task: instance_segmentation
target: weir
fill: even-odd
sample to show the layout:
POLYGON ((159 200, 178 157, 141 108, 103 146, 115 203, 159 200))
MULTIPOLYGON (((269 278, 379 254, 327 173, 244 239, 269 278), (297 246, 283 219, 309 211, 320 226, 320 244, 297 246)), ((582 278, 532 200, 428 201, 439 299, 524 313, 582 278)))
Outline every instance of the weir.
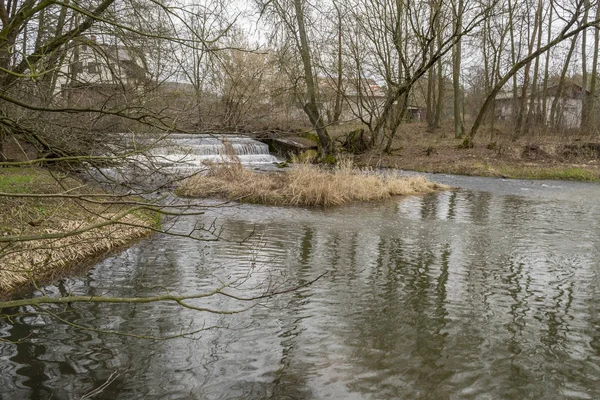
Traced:
POLYGON ((236 157, 243 165, 257 169, 268 169, 272 167, 272 163, 281 161, 269 153, 268 145, 242 135, 181 134, 177 133, 169 135, 163 138, 147 135, 137 135, 133 136, 121 135, 122 143, 118 150, 128 149, 133 152, 138 150, 138 154, 128 157, 119 164, 97 170, 92 168, 86 173, 92 176, 95 181, 110 185, 115 184, 120 185, 125 184, 129 187, 136 187, 145 191, 158 187, 171 186, 173 181, 206 170, 206 163, 224 163, 233 162, 232 155, 236 157))
POLYGON ((151 151, 157 162, 163 165, 170 164, 175 168, 186 167, 190 168, 200 167, 206 162, 231 162, 231 152, 233 151, 242 164, 268 164, 279 161, 269 153, 268 145, 245 136, 236 135, 172 134, 166 140, 151 151))

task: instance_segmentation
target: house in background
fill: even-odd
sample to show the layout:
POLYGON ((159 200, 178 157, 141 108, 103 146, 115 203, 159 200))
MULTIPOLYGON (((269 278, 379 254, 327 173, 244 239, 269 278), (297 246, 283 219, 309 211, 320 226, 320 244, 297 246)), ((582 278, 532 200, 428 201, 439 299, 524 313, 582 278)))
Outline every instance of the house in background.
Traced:
MULTIPOLYGON (((584 96, 589 96, 590 92, 579 85, 574 83, 569 83, 564 85, 559 98, 559 85, 555 85, 551 86, 546 89, 546 109, 542 111, 544 93, 540 91, 536 96, 534 103, 536 110, 540 110, 540 115, 536 115, 539 121, 551 125, 552 109, 556 99, 555 120, 557 125, 566 128, 577 128, 581 127, 584 96)), ((497 95, 495 100, 496 104, 495 114, 497 119, 502 120, 509 120, 514 117, 513 110, 516 103, 521 101, 521 93, 519 90, 519 96, 516 100, 512 92, 502 92, 497 95)), ((527 94, 527 105, 530 105, 531 94, 527 94)))
MULTIPOLYGON (((342 95, 342 112, 340 116, 340 122, 359 122, 361 116, 372 114, 375 115, 382 109, 387 98, 386 90, 373 79, 363 79, 357 82, 347 79, 343 79, 341 87, 342 95)), ((334 79, 330 78, 319 78, 318 82, 321 99, 321 106, 329 121, 333 113, 337 91, 337 85, 334 79)), ((424 114, 424 108, 409 103, 404 119, 409 122, 422 121, 424 114)))
POLYGON ((149 75, 146 59, 143 52, 139 49, 118 44, 109 44, 99 43, 94 35, 90 38, 82 37, 71 47, 67 54, 57 81, 56 89, 60 91, 68 89, 81 89, 124 88, 128 89, 141 87, 149 81, 149 75))

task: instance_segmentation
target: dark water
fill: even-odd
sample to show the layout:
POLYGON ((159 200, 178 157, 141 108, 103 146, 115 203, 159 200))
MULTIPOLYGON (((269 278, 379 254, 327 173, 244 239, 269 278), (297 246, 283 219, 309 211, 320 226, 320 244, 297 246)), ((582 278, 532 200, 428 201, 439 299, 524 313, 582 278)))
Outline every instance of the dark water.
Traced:
MULTIPOLYGON (((86 275, 47 288, 48 292, 121 296, 145 296, 168 291, 179 293, 205 292, 231 282, 230 292, 247 296, 260 294, 268 287, 284 288, 308 282, 326 271, 326 275, 312 285, 271 299, 237 315, 219 315, 185 309, 169 303, 146 305, 81 305, 55 311, 70 322, 140 335, 165 336, 202 328, 207 329, 191 338, 156 341, 92 332, 59 323, 50 316, 22 316, 0 323, 0 337, 21 343, 0 345, 0 399, 78 399, 116 374, 116 378, 96 399, 600 399, 600 186, 578 183, 533 182, 437 176, 440 181, 463 187, 460 191, 402 198, 382 204, 362 204, 324 210, 242 206, 213 210, 200 217, 187 217, 175 223, 174 230, 187 233, 201 222, 208 226, 216 216, 224 241, 203 242, 157 235, 103 262, 86 275)), ((251 304, 222 297, 213 297, 191 304, 222 310, 239 310, 251 304)))

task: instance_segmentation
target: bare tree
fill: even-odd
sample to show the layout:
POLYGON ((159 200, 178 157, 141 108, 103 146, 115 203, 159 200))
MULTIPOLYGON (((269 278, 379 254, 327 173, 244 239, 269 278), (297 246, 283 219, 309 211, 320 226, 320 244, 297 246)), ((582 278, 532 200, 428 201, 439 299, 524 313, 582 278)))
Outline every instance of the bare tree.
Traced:
MULTIPOLYGON (((462 138, 464 129, 462 120, 463 104, 463 99, 460 81, 460 75, 462 51, 462 41, 459 36, 455 44, 452 48, 453 64, 453 78, 454 100, 454 126, 455 138, 462 138)), ((464 0, 457 0, 453 6, 453 10, 454 32, 462 32, 462 20, 464 12, 464 0)))
POLYGON ((303 104, 303 108, 317 134, 319 143, 319 151, 322 157, 333 152, 332 142, 320 109, 320 99, 318 86, 313 65, 313 57, 307 24, 309 4, 302 0, 277 0, 265 2, 259 0, 258 4, 262 15, 269 14, 277 29, 284 34, 284 38, 292 43, 300 59, 303 73, 302 79, 306 96, 303 104))
MULTIPOLYGON (((111 166, 115 176, 123 172, 122 168, 135 168, 140 173, 158 179, 162 177, 163 160, 154 153, 155 146, 176 129, 176 121, 165 102, 158 101, 162 83, 171 69, 177 69, 176 58, 158 60, 170 50, 185 49, 194 52, 214 52, 233 22, 206 26, 206 31, 198 31, 190 24, 189 9, 174 3, 128 1, 118 6, 113 0, 94 2, 51 2, 40 0, 1 0, 0 5, 0 134, 0 145, 8 139, 22 147, 36 147, 23 160, 7 160, 2 148, 0 167, 24 168, 30 166, 53 166, 44 170, 52 190, 42 186, 31 192, 1 192, 0 199, 4 204, 39 199, 53 203, 53 213, 63 212, 63 205, 68 203, 77 216, 62 228, 47 232, 43 226, 45 219, 26 221, 0 236, 0 262, 3 275, 17 273, 27 277, 34 287, 40 282, 27 266, 29 254, 36 266, 46 266, 58 262, 52 249, 90 245, 93 249, 102 240, 114 236, 117 230, 129 231, 134 236, 158 231, 205 241, 202 232, 210 234, 211 229, 198 227, 184 234, 171 231, 152 222, 159 215, 181 216, 200 214, 204 206, 164 203, 156 193, 176 177, 143 187, 124 182, 121 186, 105 169, 111 166), (155 135, 144 136, 116 134, 98 126, 103 122, 116 123, 117 128, 129 131, 154 131, 155 135), (100 180, 105 187, 77 180, 78 173, 84 173, 89 181, 100 180), (113 187, 119 187, 116 193, 106 192, 113 187), (158 57, 147 60, 149 52, 158 57)), ((37 306, 64 301, 45 295, 29 304, 37 306)), ((26 300, 20 303, 2 302, 0 308, 27 304, 26 300)), ((88 298, 79 301, 94 301, 88 298)))
MULTIPOLYGON (((470 147, 473 145, 473 139, 481 126, 484 117, 488 109, 503 86, 523 68, 529 63, 547 51, 552 49, 559 44, 567 40, 571 39, 571 44, 569 52, 574 48, 578 34, 584 30, 598 25, 600 21, 596 18, 585 23, 581 23, 580 19, 584 10, 584 0, 580 0, 569 10, 570 14, 560 31, 553 36, 547 43, 520 60, 510 67, 498 81, 489 94, 480 109, 469 134, 463 141, 463 146, 470 147)), ((568 53, 566 58, 570 59, 568 53)))
MULTIPOLYGON (((587 129, 591 129, 593 125, 592 116, 594 116, 597 108, 597 90, 598 70, 600 39, 600 28, 597 24, 594 28, 594 43, 593 50, 592 67, 590 81, 590 96, 587 98, 584 110, 585 116, 582 121, 582 128, 587 129)), ((596 3, 596 9, 595 20, 600 22, 600 5, 596 3)), ((596 117, 596 123, 599 121, 596 117)), ((597 133, 598 132, 598 128, 596 124, 597 133)))

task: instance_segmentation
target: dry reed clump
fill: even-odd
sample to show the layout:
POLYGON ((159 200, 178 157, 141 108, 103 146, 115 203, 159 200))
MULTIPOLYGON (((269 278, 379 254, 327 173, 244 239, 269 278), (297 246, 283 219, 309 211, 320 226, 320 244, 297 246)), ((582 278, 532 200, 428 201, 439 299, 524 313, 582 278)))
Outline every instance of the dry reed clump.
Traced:
POLYGON ((396 175, 379 173, 372 171, 355 169, 347 163, 330 170, 307 164, 301 164, 285 172, 258 173, 245 169, 238 163, 218 165, 210 165, 207 174, 194 176, 183 182, 177 190, 178 194, 190 197, 205 197, 220 196, 230 199, 237 199, 246 202, 274 205, 309 206, 330 206, 339 205, 352 201, 369 201, 389 199, 393 196, 425 193, 448 188, 443 185, 433 183, 422 177, 400 177, 396 175))
MULTIPOLYGON (((89 230, 80 234, 56 239, 45 239, 22 242, 5 250, 0 256, 0 298, 6 297, 11 293, 24 287, 33 286, 49 281, 65 274, 65 272, 90 259, 120 247, 150 232, 146 227, 150 227, 150 222, 134 215, 128 215, 120 219, 119 223, 89 230)), ((49 234, 74 231, 89 225, 90 221, 77 220, 61 221, 57 226, 50 229, 45 229, 41 234, 49 234)), ((102 220, 112 217, 106 214, 102 220)))

